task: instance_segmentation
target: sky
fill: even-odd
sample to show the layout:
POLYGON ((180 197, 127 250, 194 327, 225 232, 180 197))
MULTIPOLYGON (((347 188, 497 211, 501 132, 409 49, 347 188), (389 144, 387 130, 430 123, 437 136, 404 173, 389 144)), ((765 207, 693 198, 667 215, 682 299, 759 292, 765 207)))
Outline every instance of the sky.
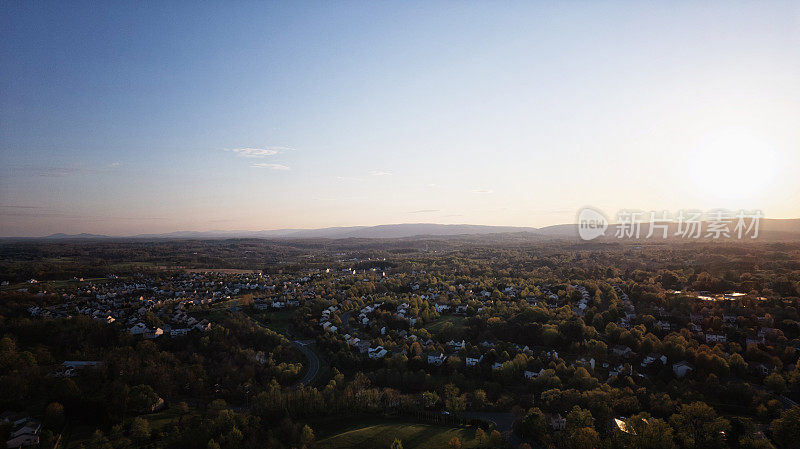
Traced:
POLYGON ((772 218, 800 218, 800 3, 791 1, 535 2, 475 1, 376 2, 41 2, 7 1, 0 6, 0 236, 40 236, 58 232, 127 235, 184 230, 253 230, 427 222, 534 226, 574 222, 578 208, 589 205, 613 215, 616 210, 757 209, 772 218))

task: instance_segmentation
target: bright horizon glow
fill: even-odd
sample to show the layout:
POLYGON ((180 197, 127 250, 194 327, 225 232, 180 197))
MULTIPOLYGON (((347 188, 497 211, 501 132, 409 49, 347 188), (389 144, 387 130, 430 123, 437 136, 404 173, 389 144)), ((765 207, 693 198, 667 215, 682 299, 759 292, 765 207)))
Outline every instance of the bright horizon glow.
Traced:
POLYGON ((56 233, 127 235, 180 231, 297 229, 400 223, 480 224, 539 227, 574 222, 576 211, 589 204, 611 215, 618 210, 759 209, 769 218, 800 218, 800 7, 797 2, 602 2, 505 4, 494 2, 357 2, 300 2, 237 4, 70 4, 51 2, 4 3, 0 10, 0 215, 0 236, 41 236, 56 233))
POLYGON ((758 198, 770 186, 777 170, 774 151, 764 136, 757 136, 740 127, 714 131, 703 136, 694 147, 693 155, 696 159, 692 164, 692 177, 699 191, 708 195, 711 200, 721 199, 730 200, 758 198))

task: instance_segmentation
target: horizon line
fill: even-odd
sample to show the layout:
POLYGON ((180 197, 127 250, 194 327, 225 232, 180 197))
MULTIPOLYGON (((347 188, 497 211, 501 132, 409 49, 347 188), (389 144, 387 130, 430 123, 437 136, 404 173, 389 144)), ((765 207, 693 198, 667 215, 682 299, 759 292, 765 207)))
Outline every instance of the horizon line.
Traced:
MULTIPOLYGON (((430 222, 404 222, 402 223, 387 223, 375 225, 345 225, 304 228, 247 229, 240 229, 178 230, 158 232, 147 232, 136 234, 113 234, 86 232, 72 233, 56 232, 45 235, 31 236, 7 235, 0 235, 0 239, 39 239, 57 236, 77 236, 86 235, 113 238, 131 238, 147 236, 156 236, 181 233, 247 233, 293 231, 297 232, 310 231, 318 231, 331 229, 370 228, 389 226, 420 225, 451 226, 469 226, 495 228, 512 228, 541 230, 547 228, 562 226, 577 225, 577 222, 567 223, 559 223, 551 225, 539 226, 505 225, 497 225, 466 223, 456 223, 450 224, 430 222)), ((781 221, 800 220, 800 217, 790 218, 780 218, 760 217, 760 220, 781 221)), ((609 226, 620 223, 615 221, 608 221, 609 226)), ((640 225, 649 225, 649 221, 642 221, 640 225)), ((705 222, 710 220, 704 219, 700 222, 705 222)), ((670 221, 670 223, 677 223, 677 221, 670 221)))

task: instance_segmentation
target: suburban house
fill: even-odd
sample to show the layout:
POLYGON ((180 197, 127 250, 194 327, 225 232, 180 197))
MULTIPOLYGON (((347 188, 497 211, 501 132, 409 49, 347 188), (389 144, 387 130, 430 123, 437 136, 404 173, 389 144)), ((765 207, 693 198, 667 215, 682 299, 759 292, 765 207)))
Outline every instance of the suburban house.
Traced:
POLYGON ((524 374, 527 379, 533 379, 539 377, 544 371, 544 367, 537 372, 533 371, 527 371, 529 370, 524 371, 524 374))
POLYGON ((707 343, 715 342, 727 342, 727 338, 725 335, 719 334, 706 334, 705 339, 707 343))
POLYGON ((616 355, 620 356, 627 357, 631 356, 633 353, 632 349, 630 347, 622 345, 616 345, 618 346, 614 346, 613 351, 616 355))
POLYGON ((158 327, 152 330, 147 330, 144 334, 144 338, 147 339, 154 339, 164 334, 164 330, 158 327))
POLYGON ((682 361, 672 365, 673 371, 678 378, 682 378, 690 371, 694 369, 692 365, 687 361, 682 361))
POLYGON ((427 363, 430 364, 439 366, 443 364, 443 363, 446 359, 445 355, 441 353, 437 354, 429 354, 427 357, 427 363))
POLYGON ((665 366, 667 362, 667 357, 656 353, 651 353, 645 356, 641 364, 642 368, 648 366, 654 362, 658 360, 665 366))
POLYGON ((144 333, 148 330, 147 326, 143 323, 139 322, 129 329, 129 332, 133 335, 140 335, 144 333))
POLYGON ((382 347, 384 346, 377 346, 377 347, 369 349, 368 354, 369 358, 378 359, 385 357, 385 356, 388 352, 387 350, 382 347))
POLYGON ((564 430, 566 426, 566 419, 559 414, 555 414, 550 417, 550 424, 552 429, 555 430, 564 430))
POLYGON ((38 421, 30 420, 21 427, 9 434, 9 438, 6 442, 6 448, 16 448, 26 446, 39 445, 39 434, 41 429, 41 425, 38 421))
POLYGON ((473 357, 467 357, 465 358, 466 364, 466 366, 474 366, 481 362, 483 358, 482 354, 481 357, 477 358, 473 357))

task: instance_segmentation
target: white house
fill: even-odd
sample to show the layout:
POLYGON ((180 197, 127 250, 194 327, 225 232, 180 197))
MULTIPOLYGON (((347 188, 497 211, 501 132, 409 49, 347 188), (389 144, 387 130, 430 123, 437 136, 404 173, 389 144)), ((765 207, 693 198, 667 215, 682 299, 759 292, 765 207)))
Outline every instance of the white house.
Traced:
POLYGON ((682 361, 672 365, 673 371, 678 378, 682 378, 690 371, 694 369, 692 365, 687 361, 682 361))
POLYGON ((719 334, 706 334, 705 338, 707 343, 716 342, 725 342, 727 341, 727 337, 725 335, 719 334))
POLYGON ((556 414, 556 415, 551 416, 550 422, 552 430, 564 430, 566 426, 566 419, 561 416, 560 414, 556 414))
POLYGON ((617 355, 626 357, 632 355, 633 352, 630 347, 622 345, 617 345, 611 350, 617 355))
POLYGON ((465 342, 463 339, 459 342, 452 340, 447 343, 456 351, 463 349, 465 346, 465 342))
POLYGON ((539 372, 531 371, 527 371, 529 370, 524 371, 524 374, 527 379, 532 379, 537 378, 544 372, 544 368, 541 368, 539 372))
POLYGON ((595 360, 596 359, 592 358, 587 359, 586 357, 581 357, 583 358, 577 359, 575 363, 580 366, 585 366, 583 367, 589 366, 593 371, 595 367, 595 360))
POLYGON ((654 353, 652 353, 645 356, 641 364, 642 368, 648 366, 657 360, 660 360, 662 364, 666 365, 667 359, 667 357, 665 356, 654 353))
POLYGON ((381 346, 377 346, 377 347, 369 349, 368 354, 369 357, 375 359, 379 359, 385 357, 385 355, 389 352, 381 346))
POLYGON ((437 354, 429 354, 427 357, 427 363, 439 366, 442 365, 446 358, 446 356, 440 353, 441 354, 435 355, 437 354))
POLYGON ((133 335, 140 335, 144 333, 148 330, 147 326, 143 323, 139 322, 129 329, 129 332, 133 335))
POLYGON ((477 358, 471 357, 467 357, 465 358, 466 364, 466 366, 474 366, 478 364, 483 358, 482 354, 481 357, 477 358))
POLYGON ((158 327, 153 330, 147 330, 144 334, 144 338, 149 339, 154 339, 164 334, 163 329, 162 329, 158 327))

